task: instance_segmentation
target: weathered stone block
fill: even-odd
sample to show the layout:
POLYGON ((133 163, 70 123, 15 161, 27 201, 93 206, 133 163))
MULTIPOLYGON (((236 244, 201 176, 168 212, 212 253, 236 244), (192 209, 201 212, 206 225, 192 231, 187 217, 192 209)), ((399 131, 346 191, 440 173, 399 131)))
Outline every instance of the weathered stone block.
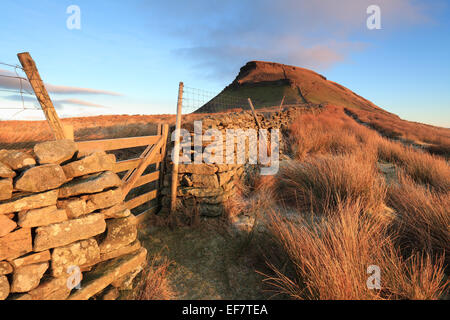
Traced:
POLYGON ((55 277, 59 277, 67 273, 67 268, 72 266, 76 266, 80 267, 86 265, 90 265, 94 264, 99 261, 100 257, 100 251, 96 240, 91 238, 87 240, 82 240, 62 247, 56 248, 53 251, 51 259, 52 275, 55 277))
POLYGON ((128 245, 122 247, 115 250, 104 253, 101 253, 100 260, 101 262, 108 260, 119 257, 123 255, 129 254, 134 252, 140 249, 142 244, 138 241, 140 240, 135 240, 135 241, 128 245))
POLYGON ((50 265, 46 262, 44 263, 34 264, 25 266, 15 269, 15 270, 12 276, 11 292, 18 293, 23 293, 31 290, 37 287, 42 277, 50 265))
POLYGON ((57 188, 64 184, 67 180, 63 170, 62 170, 61 166, 53 164, 46 164, 48 165, 37 166, 29 169, 24 172, 15 182, 15 189, 22 191, 29 192, 41 192, 57 188))
POLYGON ((117 258, 100 264, 96 267, 94 271, 87 273, 81 285, 81 289, 74 292, 69 298, 69 300, 86 300, 100 292, 115 280, 143 265, 146 261, 147 251, 144 247, 135 253, 117 258))
POLYGON ((90 212, 100 209, 102 209, 117 205, 123 202, 123 193, 121 188, 118 188, 110 190, 101 193, 93 194, 86 196, 87 207, 87 211, 90 212))
POLYGON ((12 197, 13 187, 13 181, 10 177, 9 179, 0 179, 0 201, 9 199, 12 197))
POLYGON ((211 217, 217 217, 223 214, 224 212, 224 207, 220 205, 214 205, 204 204, 200 204, 199 207, 199 211, 202 216, 211 217))
POLYGON ((115 165, 116 159, 113 154, 107 154, 103 152, 96 152, 77 161, 64 165, 63 169, 66 175, 69 179, 103 171, 113 171, 115 165))
POLYGON ((14 150, 0 150, 0 162, 7 165, 9 167, 14 170, 19 170, 35 165, 36 163, 35 159, 30 155, 26 153, 20 151, 14 150))
POLYGON ((22 227, 30 228, 44 226, 56 223, 59 223, 67 220, 67 215, 65 210, 60 210, 54 205, 46 207, 42 208, 23 211, 19 212, 18 216, 19 218, 18 224, 22 227))
POLYGON ((3 178, 14 178, 16 175, 16 173, 8 166, 1 162, 0 163, 0 177, 3 178))
POLYGON ((124 203, 121 203, 106 209, 104 209, 99 212, 104 215, 105 219, 122 218, 128 217, 131 213, 124 203))
POLYGON ((32 251, 32 246, 31 229, 27 228, 23 228, 10 233, 5 236, 0 238, 0 260, 9 260, 14 259, 32 251))
POLYGON ((222 186, 229 182, 233 176, 234 175, 234 171, 227 171, 229 172, 218 173, 219 185, 222 186))
POLYGON ((6 235, 15 229, 17 225, 15 222, 4 215, 0 215, 0 237, 2 237, 6 235))
POLYGON ((58 194, 58 190, 52 190, 44 193, 20 195, 16 196, 9 200, 0 202, 0 214, 4 214, 8 213, 17 212, 23 210, 29 210, 48 206, 55 205, 57 200, 58 194))
MULTIPOLYGON (((42 280, 38 287, 28 292, 28 293, 32 298, 32 300, 65 300, 70 294, 71 290, 68 285, 68 280, 71 274, 65 274, 65 275, 57 278, 43 279, 42 280)), ((83 275, 84 274, 79 273, 81 280, 83 275)))
POLYGON ((201 163, 203 164, 179 164, 178 172, 181 173, 190 173, 194 174, 211 175, 216 173, 218 168, 211 164, 207 164, 201 163))
POLYGON ((132 285, 134 278, 143 270, 143 266, 139 266, 138 268, 127 274, 119 278, 111 283, 112 285, 113 286, 122 290, 130 290, 132 289, 132 285))
POLYGON ((10 292, 10 286, 8 280, 6 276, 2 275, 1 277, 0 275, 0 301, 3 300, 5 300, 8 296, 10 292))
POLYGON ((107 220, 106 225, 107 223, 107 234, 105 239, 100 243, 99 247, 102 254, 116 250, 122 247, 126 246, 136 240, 137 236, 137 223, 136 218, 133 214, 125 218, 107 220))
POLYGON ((118 187, 122 185, 121 179, 114 173, 110 171, 108 171, 98 174, 94 174, 86 177, 78 178, 62 186, 60 189, 59 198, 66 198, 77 195, 97 193, 109 188, 118 187))
POLYGON ((34 148, 34 154, 36 155, 37 159, 40 164, 60 164, 66 161, 71 159, 77 151, 77 147, 75 142, 68 139, 62 140, 50 141, 37 144, 34 148))
POLYGON ((5 261, 1 261, 0 264, 0 276, 6 275, 11 273, 13 272, 13 268, 11 264, 9 262, 5 261))
POLYGON ((87 214, 90 213, 87 208, 87 205, 85 200, 78 198, 73 198, 75 199, 61 200, 57 202, 57 207, 65 210, 68 218, 71 219, 75 219, 82 216, 87 214))
POLYGON ((90 238, 105 231, 106 226, 104 218, 102 214, 97 213, 84 216, 78 219, 70 220, 60 223, 37 228, 33 248, 35 252, 43 251, 49 249, 67 245, 73 242, 90 238))
POLYGON ((215 174, 211 175, 200 175, 194 174, 191 176, 192 180, 192 184, 194 187, 203 188, 207 188, 211 189, 218 188, 219 186, 219 182, 217 177, 215 174))
POLYGON ((47 251, 36 253, 29 254, 29 255, 18 258, 11 261, 11 264, 16 268, 22 267, 27 265, 40 263, 49 261, 51 258, 50 252, 48 249, 47 251))

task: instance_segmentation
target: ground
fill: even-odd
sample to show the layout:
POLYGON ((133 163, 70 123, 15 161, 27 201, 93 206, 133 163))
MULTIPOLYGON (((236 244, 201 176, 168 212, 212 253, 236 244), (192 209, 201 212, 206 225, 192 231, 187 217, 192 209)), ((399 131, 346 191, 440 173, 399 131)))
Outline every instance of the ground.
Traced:
POLYGON ((248 234, 221 232, 216 228, 207 223, 202 223, 196 227, 177 227, 172 229, 168 227, 145 227, 141 229, 140 234, 141 241, 148 251, 149 256, 159 253, 173 261, 170 271, 169 281, 177 296, 176 299, 193 299, 197 300, 222 299, 267 299, 274 295, 263 286, 263 276, 257 273, 256 270, 266 272, 266 265, 259 248, 255 245, 256 241, 251 241, 248 234))

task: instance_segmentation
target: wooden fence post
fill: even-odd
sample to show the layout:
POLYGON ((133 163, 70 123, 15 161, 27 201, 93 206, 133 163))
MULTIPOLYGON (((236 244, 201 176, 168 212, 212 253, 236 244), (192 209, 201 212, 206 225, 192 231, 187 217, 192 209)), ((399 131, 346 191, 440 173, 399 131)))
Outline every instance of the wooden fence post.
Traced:
POLYGON ((261 125, 258 118, 255 110, 251 99, 249 98, 248 97, 248 102, 251 108, 252 112, 257 124, 259 129, 262 129, 261 125))
POLYGON ((171 195, 171 200, 170 211, 171 213, 175 212, 176 208, 177 190, 178 177, 178 173, 180 146, 180 134, 181 124, 182 108, 183 90, 184 86, 183 82, 180 82, 179 87, 177 107, 177 111, 175 133, 175 138, 174 145, 172 162, 173 162, 172 172, 171 195))
POLYGON ((55 110, 52 102, 50 98, 43 82, 40 76, 35 63, 28 52, 23 53, 19 53, 18 58, 29 81, 38 101, 43 109, 44 113, 54 135, 57 140, 65 139, 66 137, 62 124, 55 110))
POLYGON ((279 109, 280 114, 282 112, 282 108, 285 100, 285 96, 283 96, 279 109))

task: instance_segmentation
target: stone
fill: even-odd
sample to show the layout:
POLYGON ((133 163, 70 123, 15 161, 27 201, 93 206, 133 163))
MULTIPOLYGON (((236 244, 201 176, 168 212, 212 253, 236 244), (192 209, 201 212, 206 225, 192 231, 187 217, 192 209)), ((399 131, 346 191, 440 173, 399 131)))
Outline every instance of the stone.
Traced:
POLYGON ((9 262, 5 261, 1 261, 0 264, 0 276, 6 275, 11 273, 13 272, 13 268, 11 264, 9 262))
POLYGON ((68 218, 71 219, 75 219, 82 216, 87 214, 90 213, 87 208, 87 204, 85 200, 78 198, 73 198, 75 199, 62 200, 57 202, 57 207, 65 210, 68 218))
POLYGON ((106 225, 103 215, 98 213, 90 214, 77 219, 70 220, 59 223, 37 228, 34 240, 34 251, 38 252, 53 248, 64 246, 76 241, 90 238, 105 231, 106 225))
POLYGON ((118 289, 114 287, 109 287, 105 289, 101 297, 101 300, 108 301, 118 300, 117 299, 120 294, 118 289))
POLYGON ((229 182, 233 176, 234 174, 234 172, 232 171, 227 171, 229 172, 218 173, 219 185, 222 186, 229 182))
POLYGON ((0 177, 3 178, 14 178, 16 175, 16 173, 8 166, 1 162, 0 163, 0 177))
POLYGON ((27 228, 23 228, 10 233, 5 236, 0 238, 0 260, 10 260, 22 256, 28 252, 32 251, 32 244, 31 229, 27 228))
POLYGON ((78 178, 62 186, 59 191, 60 191, 59 196, 61 198, 67 198, 73 196, 85 194, 99 193, 106 189, 116 187, 120 187, 122 183, 121 179, 114 173, 110 171, 108 171, 98 174, 94 174, 86 177, 78 178))
POLYGON ((116 250, 129 244, 136 240, 137 236, 137 221, 135 215, 131 215, 125 218, 113 219, 106 221, 107 227, 106 237, 100 244, 99 246, 101 254, 116 250))
POLYGON ((5 214, 14 212, 18 212, 22 210, 29 210, 54 205, 56 204, 58 196, 58 190, 54 190, 46 192, 35 194, 23 194, 16 196, 9 200, 0 202, 0 214, 5 214))
POLYGON ((104 215, 105 219, 119 218, 123 218, 128 217, 131 213, 124 203, 120 203, 112 207, 100 210, 100 214, 101 213, 104 215))
POLYGON ((224 207, 220 205, 214 205, 204 204, 200 204, 199 207, 199 211, 202 216, 211 217, 216 217, 221 216, 224 212, 224 207))
POLYGON ((93 194, 86 196, 87 204, 87 211, 90 212, 100 209, 102 209, 117 205, 123 202, 123 193, 121 188, 114 188, 116 189, 109 190, 101 193, 93 194))
POLYGON ((92 238, 87 240, 83 240, 61 247, 54 249, 52 254, 51 261, 52 275, 55 277, 59 277, 67 273, 68 268, 72 266, 77 266, 79 267, 87 265, 92 265, 98 262, 100 258, 100 251, 96 240, 92 238))
POLYGON ((60 140, 51 141, 40 143, 34 146, 34 153, 37 159, 40 164, 60 164, 72 158, 78 150, 75 142, 68 139, 60 140))
POLYGON ((131 290, 132 288, 133 281, 138 274, 143 270, 143 266, 139 266, 137 269, 119 278, 111 283, 111 285, 122 290, 131 290))
POLYGON ((10 177, 9 179, 0 179, 0 201, 9 199, 12 197, 13 189, 13 181, 10 177))
POLYGON ((95 269, 95 270, 85 274, 84 279, 81 284, 81 289, 76 291, 68 297, 69 300, 87 300, 107 287, 115 280, 136 269, 140 266, 143 266, 146 262, 147 250, 144 248, 140 248, 137 252, 127 255, 99 264, 95 269))
POLYGON ((116 159, 113 154, 107 154, 103 152, 96 152, 77 161, 72 162, 63 166, 63 169, 66 175, 69 179, 103 171, 113 171, 115 165, 116 159))
MULTIPOLYGON (((28 293, 32 298, 32 300, 66 300, 70 294, 71 290, 68 285, 68 281, 72 274, 64 274, 66 275, 56 278, 42 279, 42 280, 38 287, 28 292, 28 293)), ((84 274, 80 273, 80 281, 82 278, 84 274)))
POLYGON ((220 189, 209 189, 189 188, 180 188, 178 191, 177 196, 184 196, 189 195, 187 196, 202 197, 212 197, 219 196, 223 194, 223 191, 220 189))
POLYGON ((214 189, 219 187, 219 183, 218 179, 216 175, 203 175, 194 174, 191 176, 192 182, 193 187, 204 188, 214 189))
POLYGON ((203 164, 179 164, 178 172, 181 173, 188 173, 204 175, 211 175, 216 173, 218 169, 214 165, 210 164, 206 164, 202 163, 203 164))
POLYGON ((11 262, 14 268, 17 268, 32 264, 35 264, 49 261, 51 258, 50 252, 51 251, 47 250, 46 251, 37 253, 33 253, 13 260, 11 262))
POLYGON ((32 166, 34 166, 36 163, 35 159, 30 155, 26 153, 16 150, 0 150, 0 162, 1 162, 6 165, 10 168, 14 170, 19 170, 32 166))
POLYGON ((6 235, 15 229, 17 225, 15 222, 4 215, 0 215, 0 237, 2 237, 6 235))
POLYGON ((42 277, 49 266, 48 262, 43 262, 45 263, 33 264, 25 266, 15 269, 15 270, 12 276, 11 288, 11 292, 18 293, 24 293, 36 288, 39 284, 42 277))
POLYGON ((29 192, 41 192, 57 188, 64 184, 67 180, 67 179, 61 166, 53 164, 48 164, 31 168, 23 172, 21 176, 16 179, 15 184, 15 189, 22 191, 29 192))
POLYGON ((4 276, 0 276, 0 301, 3 300, 5 300, 8 296, 10 292, 10 286, 7 277, 3 275, 4 276))
POLYGON ((122 247, 118 249, 104 253, 101 253, 100 258, 101 262, 109 260, 124 255, 132 253, 140 249, 142 244, 138 241, 140 240, 135 240, 135 241, 128 245, 122 247))
POLYGON ((56 205, 55 205, 42 208, 23 211, 19 212, 18 217, 18 222, 19 226, 28 228, 46 226, 52 224, 59 223, 67 220, 68 218, 65 209, 57 209, 56 205))

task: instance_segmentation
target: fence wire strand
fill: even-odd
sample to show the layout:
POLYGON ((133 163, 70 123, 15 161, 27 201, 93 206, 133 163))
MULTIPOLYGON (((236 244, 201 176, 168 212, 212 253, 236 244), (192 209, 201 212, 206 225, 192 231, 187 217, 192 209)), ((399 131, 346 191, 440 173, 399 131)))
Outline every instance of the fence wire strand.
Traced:
POLYGON ((5 74, 0 74, 0 78, 7 79, 17 80, 18 83, 10 83, 2 84, 0 81, 0 93, 17 94, 15 95, 11 95, 3 96, 3 98, 12 101, 16 98, 20 98, 20 106, 0 106, 0 110, 18 110, 9 119, 9 121, 21 113, 28 110, 41 110, 38 106, 32 103, 38 102, 34 94, 28 90, 27 91, 26 85, 31 86, 28 79, 20 75, 18 71, 24 71, 22 67, 16 64, 1 62, 0 61, 0 65, 8 67, 13 70, 3 70, 5 74), (26 105, 26 100, 32 104, 32 106, 26 105), (27 99, 23 96, 25 95, 27 99), (17 85, 17 89, 15 88, 17 85))

